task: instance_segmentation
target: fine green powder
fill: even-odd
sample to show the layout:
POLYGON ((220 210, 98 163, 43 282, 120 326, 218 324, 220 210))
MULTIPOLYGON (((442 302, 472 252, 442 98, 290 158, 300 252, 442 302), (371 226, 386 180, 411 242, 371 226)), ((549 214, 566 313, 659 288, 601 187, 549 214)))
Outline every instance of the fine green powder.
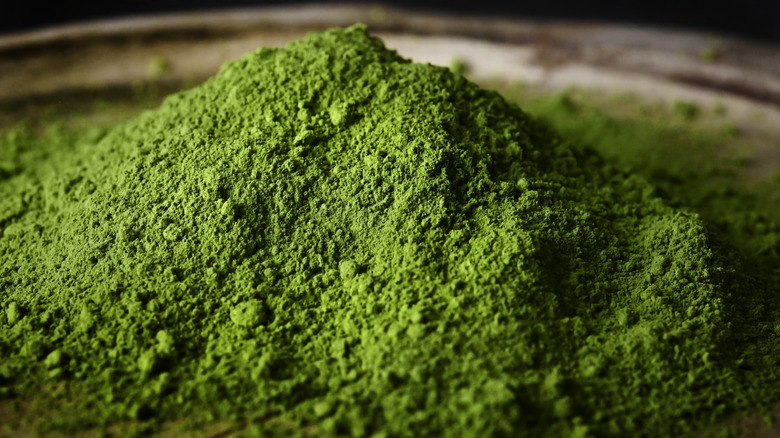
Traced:
POLYGON ((780 324, 777 317, 776 273, 736 239, 748 232, 716 223, 712 209, 700 213, 672 199, 638 174, 623 173, 591 150, 571 145, 514 105, 445 68, 409 63, 358 26, 312 35, 283 49, 261 49, 229 64, 204 85, 169 97, 162 106, 110 131, 54 132, 41 138, 19 129, 5 136, 0 161, 0 398, 36 401, 49 417, 40 430, 72 431, 131 420, 151 423, 185 418, 206 421, 252 420, 257 433, 375 436, 672 436, 702 427, 734 411, 755 409, 780 399, 780 324))

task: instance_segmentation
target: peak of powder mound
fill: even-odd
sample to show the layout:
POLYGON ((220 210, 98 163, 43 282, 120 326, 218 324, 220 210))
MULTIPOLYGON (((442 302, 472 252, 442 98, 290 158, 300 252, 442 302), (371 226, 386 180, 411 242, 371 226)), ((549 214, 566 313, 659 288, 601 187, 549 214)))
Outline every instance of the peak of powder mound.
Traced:
POLYGON ((358 26, 313 34, 282 49, 261 49, 227 65, 206 84, 168 98, 163 105, 116 129, 61 166, 62 172, 32 189, 26 211, 0 237, 4 258, 0 267, 3 302, 13 302, 2 322, 0 345, 10 362, 0 370, 15 392, 31 394, 48 378, 91 396, 65 405, 66 412, 83 412, 71 427, 136 418, 176 419, 185 416, 224 420, 243 415, 277 419, 335 434, 437 435, 456 431, 465 435, 670 433, 719 413, 736 376, 712 372, 714 364, 730 366, 717 347, 732 338, 724 308, 733 276, 696 215, 667 207, 644 180, 609 169, 595 154, 572 147, 500 97, 443 68, 408 62, 358 26))
MULTIPOLYGON (((106 202, 120 207, 107 219, 124 234, 156 242, 148 247, 166 254, 182 242, 203 248, 202 253, 215 255, 187 262, 201 265, 178 268, 187 271, 215 266, 226 271, 274 246, 299 244, 299 251, 309 250, 310 241, 331 245, 326 254, 331 264, 372 248, 382 251, 386 232, 400 233, 404 240, 427 239, 424 235, 458 228, 463 215, 475 212, 494 191, 519 194, 527 176, 534 176, 543 167, 567 166, 567 157, 555 158, 559 141, 493 92, 487 92, 442 68, 409 63, 366 34, 364 27, 315 35, 282 49, 262 49, 224 67, 216 77, 196 89, 169 98, 160 109, 146 114, 106 137, 87 172, 98 172, 106 180, 106 202)), ((92 215, 109 212, 102 203, 92 215)))

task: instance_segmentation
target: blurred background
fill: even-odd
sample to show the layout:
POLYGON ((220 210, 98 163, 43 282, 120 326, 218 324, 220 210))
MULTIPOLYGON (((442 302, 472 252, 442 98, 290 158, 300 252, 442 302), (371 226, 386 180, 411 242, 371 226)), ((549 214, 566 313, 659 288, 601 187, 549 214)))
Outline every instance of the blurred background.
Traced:
MULTIPOLYGON (((563 19, 633 23, 718 33, 752 39, 780 45, 780 0, 745 0, 728 2, 659 0, 647 1, 603 0, 596 1, 568 0, 505 1, 485 0, 463 2, 439 0, 403 0, 381 2, 382 4, 413 10, 425 10, 472 15, 533 18, 542 19, 563 19)), ((4 34, 75 22, 123 16, 171 12, 264 6, 280 6, 312 2, 296 2, 237 0, 128 0, 106 1, 70 1, 56 2, 37 0, 16 1, 0 0, 0 34, 4 34)))

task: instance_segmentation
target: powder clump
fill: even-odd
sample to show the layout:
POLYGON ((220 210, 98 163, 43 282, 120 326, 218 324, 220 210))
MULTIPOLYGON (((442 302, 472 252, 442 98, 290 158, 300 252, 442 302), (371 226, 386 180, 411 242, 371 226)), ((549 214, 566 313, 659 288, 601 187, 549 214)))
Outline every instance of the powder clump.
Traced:
POLYGON ((338 435, 560 436, 677 434, 730 412, 778 399, 778 390, 745 390, 746 385, 769 387, 778 382, 777 352, 754 364, 753 350, 769 351, 751 326, 761 315, 739 314, 739 302, 759 299, 768 286, 739 267, 739 260, 696 213, 668 206, 644 179, 615 170, 593 152, 573 147, 512 104, 447 69, 408 62, 358 26, 310 35, 281 49, 261 49, 227 65, 205 84, 170 97, 161 106, 103 135, 0 182, 0 193, 11 210, 0 215, 0 354, 0 395, 30 397, 52 378, 79 396, 58 404, 51 428, 76 429, 132 419, 147 420, 260 418, 260 427, 303 427, 338 435), (762 369, 759 378, 744 370, 762 369))

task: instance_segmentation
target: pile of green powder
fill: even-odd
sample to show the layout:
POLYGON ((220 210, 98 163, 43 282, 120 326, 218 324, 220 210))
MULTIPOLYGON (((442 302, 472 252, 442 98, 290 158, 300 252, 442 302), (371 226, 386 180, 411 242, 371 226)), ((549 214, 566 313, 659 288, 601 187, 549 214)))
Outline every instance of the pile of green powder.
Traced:
POLYGON ((780 352, 776 272, 747 256, 724 227, 672 202, 641 176, 620 171, 592 151, 572 145, 494 92, 486 91, 445 68, 410 63, 358 26, 313 34, 282 49, 261 49, 223 67, 219 74, 199 87, 169 97, 162 106, 112 130, 35 138, 21 129, 3 139, 0 173, 0 397, 48 417, 41 430, 71 431, 130 421, 252 421, 258 433, 373 436, 663 436, 695 430, 736 411, 753 409, 780 400, 780 352))

